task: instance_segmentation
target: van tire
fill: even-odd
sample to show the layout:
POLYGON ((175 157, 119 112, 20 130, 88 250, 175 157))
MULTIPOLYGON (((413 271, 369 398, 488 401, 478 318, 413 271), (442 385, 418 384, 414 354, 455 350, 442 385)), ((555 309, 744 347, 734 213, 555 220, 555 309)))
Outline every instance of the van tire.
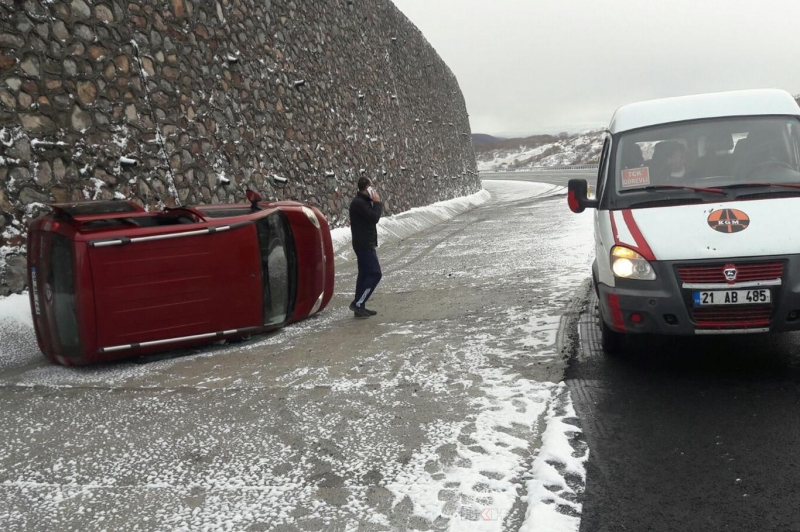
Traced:
POLYGON ((621 354, 624 350, 625 334, 616 332, 609 327, 600 316, 601 336, 601 346, 604 352, 609 355, 616 355, 621 354))

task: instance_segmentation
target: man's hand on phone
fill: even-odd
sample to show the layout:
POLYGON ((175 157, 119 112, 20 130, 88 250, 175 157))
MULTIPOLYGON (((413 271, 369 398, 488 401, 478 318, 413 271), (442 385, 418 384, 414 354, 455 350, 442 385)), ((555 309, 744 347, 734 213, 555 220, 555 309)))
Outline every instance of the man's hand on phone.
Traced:
POLYGON ((372 201, 378 202, 382 201, 380 199, 380 197, 376 190, 373 187, 372 192, 372 196, 371 194, 372 201))

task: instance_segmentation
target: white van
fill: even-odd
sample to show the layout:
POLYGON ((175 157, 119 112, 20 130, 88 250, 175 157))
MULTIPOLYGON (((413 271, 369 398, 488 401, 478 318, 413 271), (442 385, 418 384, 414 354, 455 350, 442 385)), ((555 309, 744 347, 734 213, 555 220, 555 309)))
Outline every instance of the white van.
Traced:
POLYGON ((570 180, 568 200, 572 211, 581 212, 588 207, 597 209, 594 217, 596 256, 592 273, 599 301, 603 346, 609 353, 617 350, 624 335, 644 333, 681 335, 754 333, 800 330, 800 234, 795 223, 800 212, 800 109, 791 95, 781 90, 750 90, 655 100, 619 107, 612 119, 601 156, 595 197, 587 197, 587 180, 570 180))

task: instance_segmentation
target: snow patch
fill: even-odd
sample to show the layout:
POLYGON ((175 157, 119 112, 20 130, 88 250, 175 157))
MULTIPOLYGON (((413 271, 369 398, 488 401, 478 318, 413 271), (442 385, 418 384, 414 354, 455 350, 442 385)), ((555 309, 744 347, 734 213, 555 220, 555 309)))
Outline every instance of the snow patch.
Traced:
POLYGON ((0 369, 23 365, 42 357, 38 347, 34 332, 28 292, 20 294, 14 294, 4 298, 0 298, 0 369))
POLYGON ((563 382, 557 386, 554 400, 549 405, 546 419, 547 427, 542 436, 542 445, 532 467, 533 478, 526 482, 528 507, 525 520, 519 532, 531 532, 542 530, 557 532, 577 532, 580 527, 581 503, 575 501, 584 491, 586 476, 585 464, 589 456, 589 450, 585 443, 575 441, 575 436, 583 432, 568 420, 577 418, 569 391, 563 382))
MULTIPOLYGON (((482 190, 471 195, 438 202, 424 207, 417 207, 395 215, 382 218, 378 225, 378 238, 381 243, 399 240, 451 219, 471 209, 486 203, 491 197, 488 191, 482 190)), ((350 227, 344 227, 331 230, 335 255, 341 256, 348 251, 348 247, 352 240, 350 227)))
POLYGON ((516 148, 508 148, 477 152, 478 166, 478 171, 491 171, 575 165, 592 163, 596 161, 600 154, 605 136, 604 130, 587 132, 540 145, 535 147, 520 146, 516 148))

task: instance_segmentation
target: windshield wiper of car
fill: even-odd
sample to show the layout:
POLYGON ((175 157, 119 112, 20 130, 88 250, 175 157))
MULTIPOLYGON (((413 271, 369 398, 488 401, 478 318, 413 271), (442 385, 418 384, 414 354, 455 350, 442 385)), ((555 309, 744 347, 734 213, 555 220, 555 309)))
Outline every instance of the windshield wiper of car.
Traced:
POLYGON ((653 185, 640 188, 634 190, 638 191, 642 190, 647 191, 654 191, 674 189, 683 190, 690 190, 698 192, 704 192, 724 195, 728 195, 725 191, 720 188, 714 188, 696 187, 681 185, 653 185))

